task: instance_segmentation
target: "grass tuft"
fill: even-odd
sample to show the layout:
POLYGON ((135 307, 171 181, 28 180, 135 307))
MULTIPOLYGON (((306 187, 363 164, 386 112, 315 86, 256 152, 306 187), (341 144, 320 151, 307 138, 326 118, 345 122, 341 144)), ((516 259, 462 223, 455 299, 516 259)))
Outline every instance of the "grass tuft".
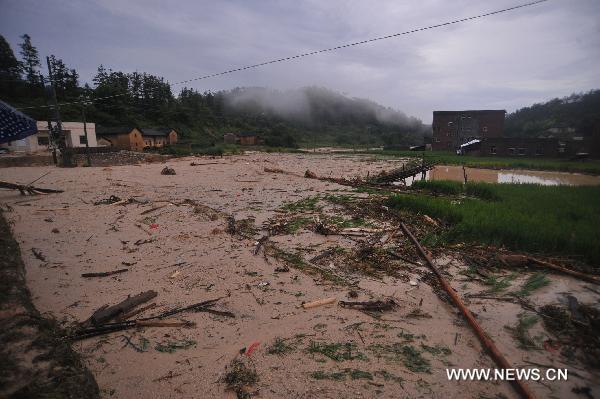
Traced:
POLYGON ((285 339, 278 337, 277 336, 271 346, 267 349, 267 353, 271 355, 283 355, 291 352, 295 350, 294 346, 286 344, 285 339))
POLYGON ((362 360, 368 360, 364 354, 358 351, 355 343, 348 342, 344 343, 332 343, 311 341, 307 350, 307 352, 313 354, 318 353, 335 361, 362 360))
POLYGON ((307 212, 318 211, 322 209, 322 207, 318 206, 319 196, 314 196, 312 197, 308 197, 295 202, 287 203, 282 206, 282 209, 287 212, 307 212))
POLYGON ((545 273, 537 272, 527 278, 527 279, 523 284, 519 290, 514 293, 514 295, 521 297, 529 296, 536 290, 546 286, 550 284, 550 280, 547 278, 545 273))

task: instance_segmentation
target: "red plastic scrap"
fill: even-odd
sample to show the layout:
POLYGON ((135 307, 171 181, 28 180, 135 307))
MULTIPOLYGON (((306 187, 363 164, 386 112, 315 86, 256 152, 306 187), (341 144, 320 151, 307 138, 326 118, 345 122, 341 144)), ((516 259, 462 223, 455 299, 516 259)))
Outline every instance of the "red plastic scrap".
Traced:
POLYGON ((245 355, 249 357, 252 353, 260 344, 260 342, 255 342, 251 344, 245 352, 245 355))

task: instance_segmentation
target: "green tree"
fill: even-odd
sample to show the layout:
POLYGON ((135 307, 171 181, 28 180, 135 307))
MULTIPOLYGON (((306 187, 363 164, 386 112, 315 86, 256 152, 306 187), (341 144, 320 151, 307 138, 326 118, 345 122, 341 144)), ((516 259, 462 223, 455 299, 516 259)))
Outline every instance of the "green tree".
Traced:
POLYGON ((72 98, 78 96, 82 90, 79 89, 78 80, 79 76, 75 69, 69 69, 62 60, 53 55, 49 56, 50 66, 52 70, 53 82, 59 97, 66 98, 72 98))
POLYGON ((41 66, 37 49, 33 46, 31 42, 31 38, 27 33, 21 36, 23 41, 20 45, 21 51, 23 71, 25 75, 26 80, 31 84, 39 84, 40 82, 39 68, 41 66))
POLYGON ((12 49, 9 44, 1 34, 0 36, 0 79, 5 80, 19 80, 20 78, 21 66, 19 62, 16 58, 14 54, 12 49))

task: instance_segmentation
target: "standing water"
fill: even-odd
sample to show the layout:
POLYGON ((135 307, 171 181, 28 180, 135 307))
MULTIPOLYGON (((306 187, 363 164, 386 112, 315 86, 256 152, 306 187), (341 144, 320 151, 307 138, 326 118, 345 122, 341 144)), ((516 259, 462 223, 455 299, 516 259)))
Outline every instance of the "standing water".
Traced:
MULTIPOLYGON (((544 185, 600 185, 600 176, 596 176, 564 172, 520 170, 501 170, 470 168, 465 167, 468 181, 473 182, 506 183, 530 183, 544 185)), ((426 173, 426 180, 441 180, 464 181, 462 166, 450 166, 440 165, 426 173)), ((408 178, 406 184, 411 185, 414 179, 408 178)), ((414 178, 415 181, 420 179, 420 175, 414 178)))

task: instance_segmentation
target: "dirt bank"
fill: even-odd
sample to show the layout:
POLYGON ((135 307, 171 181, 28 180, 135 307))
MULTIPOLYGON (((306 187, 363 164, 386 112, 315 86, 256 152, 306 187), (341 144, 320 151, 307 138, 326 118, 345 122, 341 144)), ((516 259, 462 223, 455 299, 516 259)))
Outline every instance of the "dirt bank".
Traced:
POLYGON ((30 293, 26 286, 25 270, 17 242, 13 239, 10 228, 0 211, 0 322, 2 326, 0 333, 0 398, 99 398, 99 390, 94 378, 81 361, 81 357, 71 349, 69 342, 62 338, 65 332, 61 330, 53 319, 46 318, 37 311, 31 301, 30 293))

